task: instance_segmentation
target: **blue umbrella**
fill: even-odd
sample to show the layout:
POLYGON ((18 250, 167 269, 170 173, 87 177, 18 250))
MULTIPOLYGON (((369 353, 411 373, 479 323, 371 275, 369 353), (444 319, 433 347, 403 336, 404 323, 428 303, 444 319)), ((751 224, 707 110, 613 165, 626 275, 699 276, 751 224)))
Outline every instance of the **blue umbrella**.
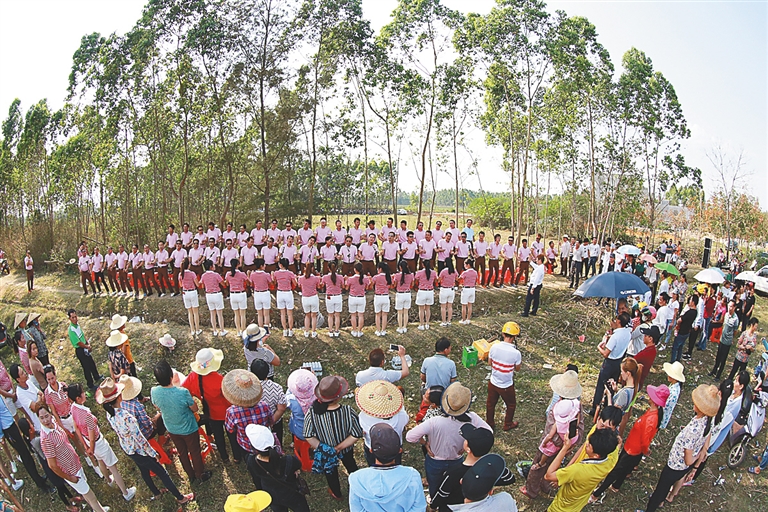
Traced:
POLYGON ((643 295, 651 289, 638 277, 633 274, 624 272, 607 272, 592 277, 582 284, 574 293, 574 295, 585 298, 590 297, 615 298, 621 298, 636 295, 643 295))

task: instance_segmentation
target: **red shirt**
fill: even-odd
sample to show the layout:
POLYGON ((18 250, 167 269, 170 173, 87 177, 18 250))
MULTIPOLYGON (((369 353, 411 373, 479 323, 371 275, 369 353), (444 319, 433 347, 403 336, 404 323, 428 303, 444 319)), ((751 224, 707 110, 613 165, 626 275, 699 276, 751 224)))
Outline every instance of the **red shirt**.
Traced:
POLYGON ((393 280, 395 283, 397 292, 409 292, 414 278, 414 275, 411 273, 405 274, 404 282, 401 284, 402 277, 402 273, 398 273, 393 276, 393 280))
POLYGON ((347 285, 349 289, 350 296, 359 297, 365 297, 365 289, 370 285, 371 281, 370 276, 363 276, 363 284, 360 284, 360 280, 359 276, 355 275, 356 276, 347 277, 347 285))
POLYGON ((266 272, 262 271, 255 271, 251 273, 249 278, 253 286, 255 291, 260 292, 268 291, 271 278, 266 272))
POLYGON ((57 392, 53 390, 50 385, 46 387, 44 394, 46 403, 55 409, 60 418, 69 416, 71 412, 71 402, 69 402, 67 394, 63 387, 67 386, 64 382, 58 381, 59 388, 57 392))
POLYGON ((245 273, 244 273, 239 270, 235 270, 235 274, 233 277, 229 271, 226 275, 226 279, 229 284, 230 291, 236 293, 245 291, 245 285, 248 280, 248 278, 245 273))
POLYGON ((630 432, 624 445, 624 450, 630 455, 639 455, 641 454, 648 455, 651 442, 653 439, 658 429, 658 411, 649 410, 634 423, 630 432))
POLYGON ((374 289, 376 295, 388 295, 390 285, 387 282, 386 276, 383 274, 378 274, 373 277, 374 289))
POLYGON ((42 431, 41 436, 41 449, 46 458, 55 458, 60 468, 68 475, 73 476, 77 474, 82 468, 79 458, 73 447, 69 444, 67 433, 56 423, 54 429, 49 432, 42 431))
POLYGON ((656 357, 657 353, 657 349, 655 345, 650 346, 645 348, 638 353, 634 357, 638 364, 643 364, 642 372, 640 377, 639 386, 642 387, 644 382, 648 375, 656 357))
POLYGON ((415 278, 418 283, 418 289, 423 290, 430 291, 434 289, 434 284, 437 277, 437 273, 433 270, 431 271, 429 280, 426 278, 426 270, 422 269, 416 272, 415 278))
POLYGON ((212 271, 207 271, 203 273, 200 280, 203 284, 205 288, 206 293, 216 293, 221 291, 219 284, 223 282, 223 278, 219 274, 212 271))
POLYGON ((439 277, 441 282, 440 286, 444 288, 452 288, 455 284, 456 279, 458 274, 454 271, 453 273, 449 273, 447 268, 440 271, 439 277))
MULTIPOLYGON (((217 372, 212 372, 202 377, 203 389, 204 397, 209 409, 210 419, 222 422, 225 418, 227 409, 232 405, 222 394, 222 384, 223 376, 217 372)), ((199 375, 192 371, 181 385, 189 391, 191 395, 200 399, 201 397, 199 386, 199 375)))
POLYGON ((182 282, 182 288, 186 291, 191 291, 196 289, 195 281, 196 275, 195 273, 189 270, 185 270, 187 271, 183 271, 183 275, 181 280, 182 282))
POLYGON ((89 431, 95 431, 97 440, 101 434, 98 427, 96 417, 86 408, 77 404, 73 404, 71 409, 73 421, 76 427, 84 438, 86 445, 89 445, 89 431))
POLYGON ((277 284, 277 291, 292 291, 292 283, 295 278, 294 274, 288 270, 279 270, 274 273, 274 280, 277 284))
POLYGON ((303 275, 299 279, 299 283, 303 297, 312 297, 317 295, 317 288, 320 281, 318 277, 314 275, 310 275, 308 278, 303 275))
POLYGON ((327 295, 337 295, 341 294, 341 287, 343 283, 343 276, 336 274, 336 283, 334 284, 329 273, 322 278, 322 282, 325 286, 325 291, 327 295))
POLYGON ((463 271, 460 276, 462 280, 463 286, 466 288, 474 287, 477 283, 478 275, 477 271, 472 268, 463 271))

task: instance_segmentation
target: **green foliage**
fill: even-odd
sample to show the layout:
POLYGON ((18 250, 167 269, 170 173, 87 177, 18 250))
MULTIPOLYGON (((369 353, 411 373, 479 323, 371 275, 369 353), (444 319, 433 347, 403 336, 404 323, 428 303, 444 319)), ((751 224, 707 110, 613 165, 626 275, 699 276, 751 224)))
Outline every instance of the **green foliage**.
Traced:
POLYGON ((510 197, 489 196, 491 197, 479 197, 472 199, 469 205, 469 210, 472 216, 475 218, 479 225, 488 226, 492 229, 505 230, 511 229, 510 205, 510 197))

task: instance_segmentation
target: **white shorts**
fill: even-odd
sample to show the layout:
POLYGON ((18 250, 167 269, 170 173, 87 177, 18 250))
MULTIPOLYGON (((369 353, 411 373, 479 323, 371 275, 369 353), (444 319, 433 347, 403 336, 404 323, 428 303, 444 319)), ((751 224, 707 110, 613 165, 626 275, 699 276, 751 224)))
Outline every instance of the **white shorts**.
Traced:
POLYGON ((184 305, 186 309, 194 308, 198 308, 199 306, 198 292, 195 289, 190 291, 183 291, 183 299, 184 305))
POLYGON ((294 310, 294 299, 292 291, 277 291, 277 309, 281 309, 294 310))
POLYGON ((107 467, 117 464, 118 460, 115 454, 103 435, 103 433, 95 443, 94 450, 94 454, 97 460, 103 461, 107 467))
POLYGON ((66 418, 60 418, 61 420, 62 425, 65 429, 71 433, 74 433, 74 429, 75 429, 73 418, 71 415, 66 418))
POLYGON ((16 413, 18 409, 17 408, 12 398, 8 397, 3 397, 3 400, 11 416, 15 416, 16 413))
POLYGON ((232 310, 247 310, 247 295, 244 291, 242 292, 232 292, 230 296, 230 302, 232 310))
POLYGON ((411 292, 397 292, 395 302, 395 310, 399 311, 405 309, 410 309, 412 300, 411 292))
POLYGON ((271 306, 271 295, 269 291, 264 291, 262 292, 254 292, 253 295, 255 308, 258 312, 258 310, 269 310, 271 306))
POLYGON ((472 288, 463 288, 461 294, 461 304, 463 305, 470 304, 474 304, 475 300, 476 291, 474 287, 472 288))
POLYGON ((418 290, 416 298, 416 305, 421 306, 426 305, 430 306, 434 304, 434 294, 433 290, 418 290))
POLYGON ((361 297, 349 296, 348 301, 349 313, 364 313, 366 305, 366 297, 361 297))
POLYGON ((305 314, 312 313, 319 313, 319 296, 317 295, 307 297, 303 296, 301 300, 303 310, 305 314))
POLYGON ((221 292, 215 293, 206 293, 206 300, 208 307, 208 309, 212 311, 217 310, 224 310, 224 305, 223 296, 221 292))
POLYGON ((374 312, 378 313, 382 312, 389 313, 390 309, 390 300, 389 295, 376 295, 374 298, 374 312))
POLYGON ((82 468, 77 472, 75 476, 78 477, 78 481, 75 483, 65 479, 66 482, 79 494, 83 495, 87 494, 90 490, 83 468, 82 468))
POLYGON ((330 296, 326 295, 326 301, 325 301, 327 313, 329 314, 334 313, 340 313, 343 307, 343 303, 342 296, 339 294, 330 296))
POLYGON ((455 292, 452 288, 440 287, 439 294, 439 300, 440 304, 452 303, 455 298, 455 292))

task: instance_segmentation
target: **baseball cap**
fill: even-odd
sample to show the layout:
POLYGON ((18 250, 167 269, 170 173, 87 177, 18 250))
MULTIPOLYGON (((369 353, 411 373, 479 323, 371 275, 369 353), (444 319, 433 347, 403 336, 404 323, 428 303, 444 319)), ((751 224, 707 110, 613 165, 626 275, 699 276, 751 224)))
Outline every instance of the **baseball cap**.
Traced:
POLYGON ((476 427, 469 423, 467 423, 461 426, 460 432, 461 436, 466 440, 471 451, 477 457, 481 457, 488 454, 494 443, 494 435, 490 430, 480 427, 476 427))
POLYGON ((482 500, 487 496, 503 473, 506 466, 504 459, 499 454, 487 454, 480 458, 467 472, 463 478, 462 483, 462 491, 465 498, 473 502, 482 500))
POLYGON ((400 452, 401 448, 401 441, 399 436, 391 426, 385 423, 378 423, 373 426, 370 431, 371 447, 371 451, 375 456, 377 460, 383 463, 388 463, 394 460, 400 452))
POLYGON ((641 328, 640 332, 644 335, 650 336, 655 340, 653 341, 657 341, 661 338, 661 333, 659 327, 655 325, 653 325, 647 328, 641 328))

